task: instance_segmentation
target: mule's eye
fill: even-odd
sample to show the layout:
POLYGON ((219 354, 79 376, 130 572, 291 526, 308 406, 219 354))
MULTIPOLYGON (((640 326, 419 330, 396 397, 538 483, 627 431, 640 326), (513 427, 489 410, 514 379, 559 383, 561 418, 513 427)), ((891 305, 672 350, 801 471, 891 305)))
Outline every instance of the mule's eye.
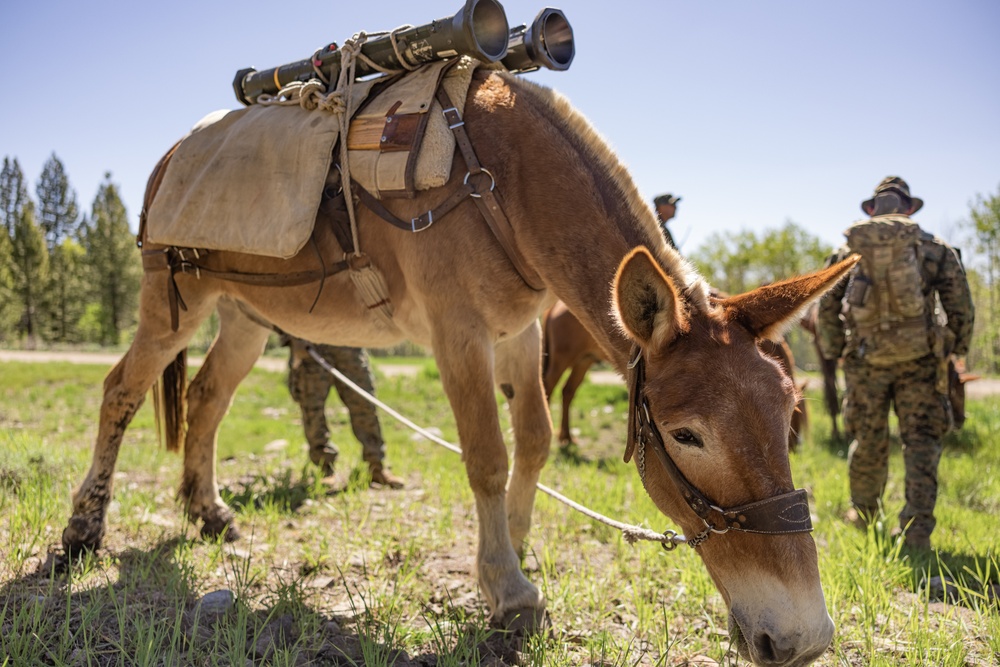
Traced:
POLYGON ((693 432, 688 429, 678 429, 670 432, 671 437, 680 444, 698 447, 702 447, 703 445, 702 441, 693 432))

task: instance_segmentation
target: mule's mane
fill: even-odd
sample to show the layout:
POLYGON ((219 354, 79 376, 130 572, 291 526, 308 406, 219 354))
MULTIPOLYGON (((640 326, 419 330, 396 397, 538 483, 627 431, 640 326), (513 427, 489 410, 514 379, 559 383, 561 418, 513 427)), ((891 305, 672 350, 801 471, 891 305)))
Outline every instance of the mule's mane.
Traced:
POLYGON ((651 207, 641 196, 627 169, 606 140, 582 114, 561 94, 551 89, 518 77, 506 76, 504 82, 533 102, 534 108, 548 119, 552 126, 561 131, 563 137, 581 156, 581 164, 596 165, 591 174, 599 185, 605 207, 622 225, 620 230, 629 246, 646 245, 666 274, 682 287, 689 306, 701 312, 709 312, 708 287, 704 280, 690 264, 674 249, 665 242, 651 207))

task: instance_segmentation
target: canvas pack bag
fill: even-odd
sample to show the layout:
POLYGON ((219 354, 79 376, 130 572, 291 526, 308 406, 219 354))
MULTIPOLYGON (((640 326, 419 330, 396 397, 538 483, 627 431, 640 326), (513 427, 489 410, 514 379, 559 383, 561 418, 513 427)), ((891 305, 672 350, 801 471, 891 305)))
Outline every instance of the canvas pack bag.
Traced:
POLYGON ((924 233, 907 216, 879 216, 852 226, 847 233, 848 247, 863 258, 851 272, 844 300, 844 312, 849 323, 848 346, 867 362, 877 366, 887 366, 924 357, 932 353, 930 336, 933 305, 925 291, 924 278, 920 269, 922 263, 921 240, 924 233))

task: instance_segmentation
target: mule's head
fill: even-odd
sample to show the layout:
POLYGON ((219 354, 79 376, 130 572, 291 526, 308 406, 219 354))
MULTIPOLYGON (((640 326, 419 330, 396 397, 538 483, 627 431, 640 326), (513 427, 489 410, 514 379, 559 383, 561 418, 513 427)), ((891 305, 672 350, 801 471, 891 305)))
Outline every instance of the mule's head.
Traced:
POLYGON ((623 331, 634 343, 636 371, 646 374, 637 392, 633 383, 633 401, 640 400, 642 411, 633 410, 632 423, 641 423, 647 413, 650 433, 655 426, 660 438, 631 437, 627 458, 633 453, 648 493, 659 508, 692 536, 701 538, 697 549, 730 609, 730 624, 741 654, 760 665, 805 665, 827 649, 834 630, 825 602, 819 576, 816 547, 809 533, 809 514, 804 492, 794 493, 788 454, 788 434, 796 400, 796 388, 775 360, 762 353, 758 340, 777 340, 813 301, 838 282, 857 260, 853 258, 815 274, 772 284, 741 295, 694 304, 643 247, 623 259, 613 286, 614 307, 623 331), (697 495, 713 507, 698 514, 697 495))

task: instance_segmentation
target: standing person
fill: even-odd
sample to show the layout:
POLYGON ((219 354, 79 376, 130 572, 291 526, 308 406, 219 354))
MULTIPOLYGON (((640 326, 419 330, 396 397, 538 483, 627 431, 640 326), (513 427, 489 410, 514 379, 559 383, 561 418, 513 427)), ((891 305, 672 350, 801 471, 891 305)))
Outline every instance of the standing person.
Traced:
POLYGON ((875 518, 887 480, 889 451, 888 412, 892 403, 899 421, 905 468, 905 504, 899 515, 900 530, 904 532, 904 545, 929 550, 937 492, 937 470, 942 448, 941 439, 948 427, 947 396, 939 391, 938 370, 951 354, 961 362, 969 347, 975 314, 966 275, 956 250, 922 229, 909 217, 923 206, 922 200, 911 196, 905 180, 891 175, 878 184, 872 197, 860 205, 869 218, 856 223, 846 230, 847 244, 833 257, 838 260, 856 252, 862 257, 846 281, 826 294, 820 304, 818 327, 823 355, 831 360, 843 357, 846 385, 845 425, 853 433, 848 459, 852 507, 847 519, 861 526, 875 518), (939 298, 947 324, 935 325, 935 297, 939 298))
POLYGON ((669 245, 677 250, 677 246, 668 228, 668 223, 676 214, 676 208, 681 198, 668 193, 659 195, 653 199, 655 211, 663 233, 669 245))
MULTIPOLYGON (((385 445, 375 407, 323 368, 307 351, 308 342, 288 336, 290 350, 288 384, 292 397, 300 405, 304 430, 310 449, 310 460, 322 468, 324 475, 332 475, 339 451, 329 438, 329 430, 325 415, 325 405, 331 386, 335 387, 340 398, 349 411, 352 429, 363 449, 363 459, 368 464, 372 482, 398 489, 404 486, 403 480, 390 472, 384 463, 385 445)), ((313 345, 317 352, 334 367, 367 392, 374 394, 374 382, 367 354, 362 348, 321 345, 313 345)))

